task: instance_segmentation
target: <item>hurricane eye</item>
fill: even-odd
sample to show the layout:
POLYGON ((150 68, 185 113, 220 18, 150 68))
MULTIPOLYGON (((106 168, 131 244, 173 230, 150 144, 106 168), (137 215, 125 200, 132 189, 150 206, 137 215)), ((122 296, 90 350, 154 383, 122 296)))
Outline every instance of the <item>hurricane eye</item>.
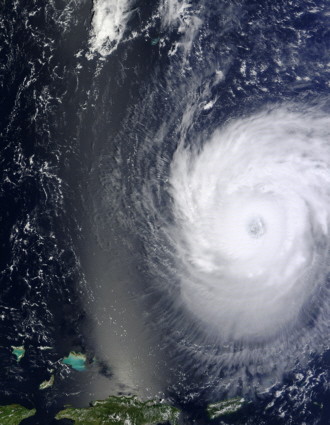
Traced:
POLYGON ((262 218, 260 217, 254 217, 248 222, 247 229, 249 235, 253 238, 258 239, 262 237, 266 232, 266 227, 264 222, 262 218))

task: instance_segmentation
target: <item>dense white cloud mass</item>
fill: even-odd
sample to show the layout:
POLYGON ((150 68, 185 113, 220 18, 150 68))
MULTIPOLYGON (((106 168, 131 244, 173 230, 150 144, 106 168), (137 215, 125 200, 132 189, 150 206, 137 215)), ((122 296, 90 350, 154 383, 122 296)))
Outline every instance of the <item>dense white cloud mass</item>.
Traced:
POLYGON ((113 50, 117 48, 118 43, 123 39, 127 24, 133 13, 132 6, 132 2, 128 0, 95 0, 93 8, 92 30, 91 47, 93 51, 97 51, 102 55, 110 54, 113 50))
POLYGON ((214 133, 201 149, 179 146, 171 165, 170 192, 174 200, 174 211, 175 223, 172 229, 172 239, 177 252, 182 301, 193 314, 223 339, 241 339, 253 341, 271 337, 297 324, 303 315, 306 319, 310 300, 324 282, 328 271, 329 238, 328 231, 330 215, 330 127, 328 117, 312 111, 300 112, 279 108, 244 119, 234 121, 214 133))
POLYGON ((202 24, 202 20, 198 16, 198 11, 194 9, 190 3, 184 0, 162 0, 155 12, 150 18, 146 25, 139 27, 132 28, 130 24, 132 18, 135 14, 139 15, 139 5, 133 0, 95 0, 93 3, 93 9, 92 28, 90 36, 90 44, 91 52, 106 56, 114 52, 117 48, 120 42, 132 40, 137 36, 143 34, 148 41, 151 37, 149 33, 150 27, 154 26, 157 20, 161 20, 161 34, 167 34, 170 28, 175 28, 177 33, 181 35, 181 40, 173 45, 169 55, 174 55, 179 47, 183 47, 186 53, 190 52, 195 38, 202 24))

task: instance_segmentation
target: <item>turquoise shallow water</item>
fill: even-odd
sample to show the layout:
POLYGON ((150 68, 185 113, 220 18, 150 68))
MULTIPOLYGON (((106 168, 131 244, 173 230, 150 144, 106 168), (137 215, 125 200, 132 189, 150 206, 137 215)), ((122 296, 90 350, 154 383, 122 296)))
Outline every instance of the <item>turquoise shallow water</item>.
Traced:
POLYGON ((71 352, 68 357, 64 357, 63 362, 65 364, 69 365, 73 368, 81 372, 85 371, 86 369, 85 363, 86 361, 86 356, 80 353, 71 352))

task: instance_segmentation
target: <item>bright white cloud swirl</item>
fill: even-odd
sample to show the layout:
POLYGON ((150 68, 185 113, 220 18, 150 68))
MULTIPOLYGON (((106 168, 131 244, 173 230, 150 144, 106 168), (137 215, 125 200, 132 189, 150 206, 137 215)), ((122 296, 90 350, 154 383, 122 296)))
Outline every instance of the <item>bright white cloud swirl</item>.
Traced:
POLYGON ((330 122, 328 117, 314 111, 297 112, 279 108, 232 122, 217 131, 199 148, 179 146, 171 163, 170 182, 170 193, 173 199, 174 224, 171 230, 171 237, 176 249, 182 302, 198 320, 223 340, 243 340, 250 342, 275 338, 284 330, 297 329, 304 318, 306 324, 311 302, 326 280, 329 267, 330 178, 330 122))

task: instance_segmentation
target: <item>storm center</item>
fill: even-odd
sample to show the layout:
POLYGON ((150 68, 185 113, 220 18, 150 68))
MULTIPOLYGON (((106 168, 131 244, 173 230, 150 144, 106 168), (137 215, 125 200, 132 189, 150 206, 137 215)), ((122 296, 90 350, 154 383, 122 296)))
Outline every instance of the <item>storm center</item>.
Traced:
POLYGON ((250 236, 253 238, 257 239, 261 237, 265 234, 266 230, 265 224, 262 218, 260 217, 253 217, 248 223, 247 229, 250 236))

